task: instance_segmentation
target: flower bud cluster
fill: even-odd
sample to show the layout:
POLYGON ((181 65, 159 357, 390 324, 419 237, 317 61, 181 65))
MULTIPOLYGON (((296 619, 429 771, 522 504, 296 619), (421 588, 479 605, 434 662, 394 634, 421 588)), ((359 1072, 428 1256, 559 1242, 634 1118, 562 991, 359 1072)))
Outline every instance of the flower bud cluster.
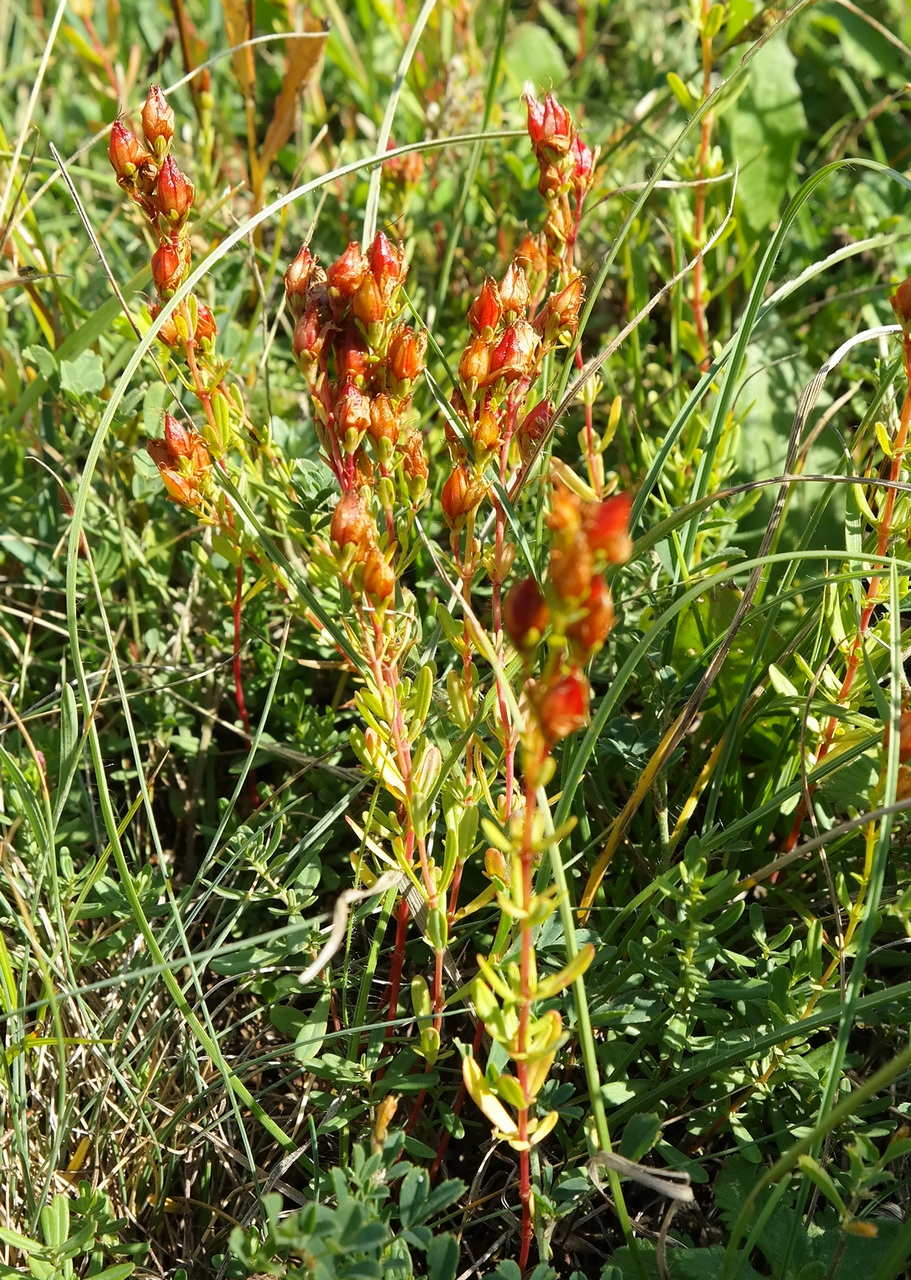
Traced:
POLYGON ((201 509, 210 487, 212 461, 207 445, 199 433, 185 427, 170 414, 165 413, 163 438, 148 441, 146 447, 170 496, 180 503, 197 511, 201 509))
POLYGON ((553 493, 548 524, 554 535, 543 590, 532 576, 514 583, 503 603, 503 623, 509 638, 529 664, 549 627, 552 635, 552 659, 543 678, 526 686, 543 751, 582 727, 587 720, 590 691, 581 667, 603 645, 614 624, 614 606, 602 569, 625 562, 631 551, 628 523, 631 500, 629 494, 618 494, 597 503, 586 503, 560 483, 553 493))
MULTIPOLYGON (((170 154, 174 131, 174 114, 159 86, 151 86, 141 112, 142 140, 121 117, 112 125, 108 154, 119 185, 142 210, 158 238, 158 245, 151 259, 152 278, 160 300, 167 301, 189 275, 191 260, 188 220, 195 198, 195 189, 170 154)), ((200 303, 196 310, 196 326, 192 335, 172 317, 161 329, 159 336, 166 345, 176 348, 191 340, 204 345, 214 338, 216 327, 212 312, 200 303)), ((151 307, 152 318, 156 317, 161 307, 151 307)))
POLYGON ((325 270, 305 245, 284 274, 286 294, 295 323, 292 350, 306 379, 319 438, 342 492, 332 525, 332 540, 362 572, 363 589, 377 604, 391 596, 395 579, 386 554, 380 551, 374 518, 359 492, 376 490, 380 480, 385 492, 394 491, 409 505, 420 499, 426 487, 428 468, 422 437, 415 424, 412 402, 414 388, 425 366, 426 335, 399 321, 406 269, 403 249, 378 232, 365 254, 355 241, 325 270))
POLYGON ((499 283, 489 276, 468 309, 470 335, 458 365, 459 382, 451 401, 472 447, 470 455, 460 437, 447 426, 447 440, 456 465, 442 491, 443 513, 453 527, 486 496, 487 486, 482 477, 485 464, 515 437, 524 455, 528 441, 543 430, 551 415, 551 405, 538 406, 526 415, 524 407, 529 390, 539 376, 545 355, 556 346, 568 343, 575 334, 584 291, 583 279, 577 272, 535 310, 535 301, 546 278, 546 257, 538 240, 528 235, 499 283))
POLYGON ((566 248, 575 242, 585 198, 593 182, 595 157, 578 132, 569 112, 553 94, 547 94, 541 102, 530 91, 526 96, 528 131, 539 167, 539 190, 549 206, 544 230, 553 267, 565 260, 566 248))

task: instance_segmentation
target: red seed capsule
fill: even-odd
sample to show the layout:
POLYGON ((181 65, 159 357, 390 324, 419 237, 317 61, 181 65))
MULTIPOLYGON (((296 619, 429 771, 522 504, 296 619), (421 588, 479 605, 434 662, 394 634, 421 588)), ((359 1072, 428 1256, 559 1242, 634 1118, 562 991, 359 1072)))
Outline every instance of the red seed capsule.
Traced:
POLYGON ((490 365, 490 349, 488 344, 483 338, 473 338, 466 347, 459 362, 458 370, 460 379, 467 384, 475 384, 483 382, 487 375, 490 365))
POLYGON ((164 160, 157 178, 155 193, 158 209, 171 223, 178 224, 185 219, 193 203, 195 194, 193 185, 188 181, 171 156, 164 160))
POLYGON ((378 324, 386 318, 387 308, 380 290, 372 275, 366 273, 351 300, 351 309, 356 318, 364 325, 378 324))
POLYGON ((198 310, 196 330, 194 335, 197 342, 209 342, 216 336, 217 330, 216 322, 213 314, 209 307, 204 304, 198 304, 198 310))
POLYGON ((334 510, 330 526, 330 535, 332 540, 338 547, 342 548, 350 544, 361 550, 368 544, 373 531, 372 524, 360 496, 355 491, 349 491, 341 496, 334 510))
POLYGON ((158 155, 165 154, 174 136, 175 115, 159 86, 153 85, 149 89, 141 114, 143 132, 148 143, 158 155))
POLYGON ((370 420, 369 431, 371 438, 377 441, 384 439, 395 442, 398 438, 399 430, 398 418, 391 399, 384 392, 373 397, 370 406, 370 420))
POLYGON ((570 149, 573 133, 572 119, 568 111, 553 94, 547 94, 542 102, 529 93, 526 97, 527 113, 527 129, 534 148, 537 154, 550 152, 558 156, 565 155, 570 149))
POLYGON ((394 572, 379 550, 375 546, 369 553, 365 564, 363 581, 364 589, 374 602, 378 604, 388 599, 394 591, 395 581, 394 572))
POLYGON ((290 310, 295 317, 299 316, 305 305, 305 301, 314 272, 316 261, 307 246, 303 246, 289 265, 283 277, 290 310))
POLYGON ((166 239, 152 255, 151 264, 152 277, 159 294, 163 297, 168 296, 178 288, 184 276, 184 267, 183 256, 172 241, 166 239))
POLYGON ((543 732, 548 741, 552 743, 563 739, 582 728, 588 720, 590 689, 587 679, 578 668, 572 668, 563 676, 551 681, 542 689, 534 691, 533 700, 543 732))
POLYGON ((411 382, 419 376, 425 367, 425 355, 428 337, 423 333, 419 334, 409 327, 403 326, 396 330, 389 344, 387 355, 387 368, 394 379, 401 383, 411 382))
POLYGON ((478 505, 483 495, 483 487, 467 467, 459 466, 454 469, 444 484, 441 494, 441 505, 445 518, 451 526, 456 524, 478 505))
POLYGON ((499 294, 504 311, 520 313, 526 310, 529 300, 529 289, 525 269, 519 264, 513 261, 508 268, 499 286, 499 294))
POLYGON ((496 377, 511 381, 531 374, 535 368, 537 351, 541 341, 533 328, 526 320, 519 318, 506 329, 491 355, 489 379, 496 377))
POLYGON ((496 282, 488 276, 478 296, 469 308, 468 318, 471 329, 476 335, 490 337, 499 324, 503 310, 496 282))
POLYGON ((911 277, 900 284, 890 300, 896 318, 905 329, 911 327, 911 277))
POLYGON ((611 496, 599 504, 590 504, 583 510, 583 531, 589 547, 593 553, 602 555, 610 564, 621 564, 627 561, 632 551, 632 542, 628 530, 629 517, 632 503, 632 494, 622 493, 611 496))
POLYGON ((574 642, 579 657, 585 659, 603 645, 614 624, 615 616, 612 597, 603 577, 597 576, 592 579, 588 597, 584 603, 582 615, 569 627, 567 633, 574 642))
POLYGON ((514 646, 523 653, 531 649, 539 643, 549 619, 549 610, 543 595, 534 578, 528 577, 513 584, 503 602, 503 620, 504 628, 514 646))
POLYGON ((327 270, 327 279, 330 287, 345 299, 354 295, 366 273, 368 265, 357 243, 352 241, 340 256, 327 270))
POLYGON ((371 418, 370 398, 353 383, 348 382, 343 387, 339 395, 336 406, 336 419, 341 429, 346 432, 350 431, 360 434, 369 430, 371 418))
POLYGON ((164 438, 173 459, 190 456, 192 451, 192 442, 190 433, 182 423, 169 413, 164 415, 164 438))
POLYGON ((393 245, 383 232, 378 232, 367 253, 370 270, 384 302, 388 302, 404 279, 404 254, 402 248, 393 245))
POLYGON ((118 179, 130 179, 144 165, 152 161, 152 157, 135 133, 119 118, 112 124, 108 150, 110 162, 118 179))

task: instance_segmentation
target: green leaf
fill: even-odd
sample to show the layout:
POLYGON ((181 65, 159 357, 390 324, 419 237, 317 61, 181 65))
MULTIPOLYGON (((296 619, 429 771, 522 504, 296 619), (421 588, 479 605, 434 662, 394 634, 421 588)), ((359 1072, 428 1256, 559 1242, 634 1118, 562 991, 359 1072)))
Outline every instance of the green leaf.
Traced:
POLYGON ((76 397, 82 397, 90 393, 100 392, 105 384, 103 363, 99 355, 91 351, 85 351, 72 360, 63 360, 60 365, 61 386, 64 391, 76 397))
POLYGON ((654 1145, 661 1133, 661 1121, 656 1113, 639 1113, 632 1116, 625 1126, 620 1145, 620 1153, 631 1161, 639 1161, 654 1145))
POLYGON ((427 1270, 428 1280, 454 1280, 458 1262, 458 1246, 454 1236, 450 1234, 444 1234, 433 1239, 427 1251, 427 1270))
POLYGON ((568 74, 562 52, 551 35, 535 23, 525 22, 518 24, 511 33, 504 51, 504 62, 507 73, 520 88, 529 80, 538 92, 548 91, 565 80, 568 74))
POLYGON ((736 161, 740 167, 739 194, 742 214, 754 230, 763 231, 775 220, 786 199, 800 140, 806 128, 806 119, 795 70, 796 60, 783 38, 774 38, 756 55, 751 64, 747 89, 738 99, 730 114, 730 129, 736 161))

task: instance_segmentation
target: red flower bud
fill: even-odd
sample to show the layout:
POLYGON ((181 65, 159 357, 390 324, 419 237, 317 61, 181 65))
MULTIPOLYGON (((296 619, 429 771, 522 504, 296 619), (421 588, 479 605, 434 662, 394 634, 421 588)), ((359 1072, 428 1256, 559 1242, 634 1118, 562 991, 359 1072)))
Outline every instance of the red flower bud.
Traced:
POLYGON ((326 317, 318 301, 311 299, 297 320, 294 331, 292 344, 295 357, 298 361, 305 360, 312 362, 318 359, 324 347, 326 317))
POLYGON ((483 496, 484 490, 483 486, 467 467, 459 466, 454 469, 444 484, 441 494, 441 505, 445 519, 451 526, 455 525, 477 506, 483 496))
POLYGON ((383 393, 373 396, 370 406, 370 420, 369 431, 371 438, 377 441, 384 439, 395 442, 398 438, 399 430, 398 418, 390 397, 383 393))
POLYGON ((367 263, 357 243, 352 241, 340 256, 327 270, 327 279, 330 287, 344 298, 351 298, 360 284, 367 270, 367 263))
POLYGON ((343 432, 353 431, 359 435, 369 430, 371 419, 369 397, 352 382, 347 382, 342 389, 336 404, 336 420, 343 432))
POLYGON ((530 375, 535 367, 537 350, 540 340, 533 328, 526 320, 518 319, 506 329, 491 355, 489 380, 498 377, 513 380, 530 375))
POLYGON ((295 317, 300 315, 304 307, 306 298, 316 265, 316 261, 307 246, 302 246, 286 270, 284 278, 285 289, 290 310, 295 317))
POLYGON ((911 277, 900 284, 890 300, 896 318, 903 328, 908 329, 911 325, 911 277))
POLYGON ((108 151, 110 162, 119 181, 132 178, 138 169, 152 161, 152 157, 132 130, 119 118, 112 124, 108 151))
POLYGON ((159 86, 153 85, 149 89, 141 114, 142 125, 145 138, 154 151, 160 156, 166 152, 173 138, 175 117, 173 109, 169 105, 159 86))
POLYGON ((575 602, 586 598, 590 590, 593 572, 593 563, 592 554, 584 538, 577 536, 564 545, 554 546, 551 552, 549 564, 549 579, 557 595, 565 602, 575 602))
POLYGON ((490 337, 499 324, 502 314, 502 305, 497 284, 488 276, 478 296, 469 308, 468 318, 471 329, 477 335, 490 337))
POLYGON ((520 242, 515 251, 515 261, 524 266, 529 275, 534 276, 544 274, 547 269, 547 256, 546 249, 543 245, 541 236, 528 233, 520 242))
POLYGON ((370 270, 384 302, 388 302, 404 279, 404 253, 401 247, 394 246, 383 232, 378 232, 367 252, 370 270))
POLYGON ((193 203, 195 194, 193 185, 187 180, 170 155, 164 160, 158 175, 155 192, 158 209, 171 223, 177 224, 184 221, 193 203))
POLYGON ((387 309, 380 290, 372 275, 366 273, 351 300, 351 310, 358 320, 365 325, 377 324, 386 318, 387 309))
POLYGON ((524 312, 528 306, 529 298, 528 282, 524 269, 520 264, 513 262, 508 268, 499 287, 499 295, 505 312, 524 312))
POLYGON ((567 674, 551 682, 542 690, 534 690, 533 700, 541 727, 550 744, 560 740, 582 728, 588 719, 590 690, 588 681, 578 668, 572 668, 567 674))
POLYGON ((527 110, 527 129, 533 146, 538 157, 550 158, 548 152, 558 156, 565 155, 570 149, 573 133, 572 119, 567 109, 562 106, 553 94, 547 94, 542 102, 536 99, 533 94, 528 94, 526 98, 527 110))
POLYGON ((566 631, 575 643, 579 657, 583 659, 602 646, 613 626, 615 617, 612 597, 603 577, 597 576, 592 580, 588 597, 583 606, 583 613, 566 631))
POLYGON ((183 457, 189 457, 192 452, 192 442, 190 433, 183 424, 178 421, 172 414, 166 413, 164 417, 164 439, 170 451, 173 461, 183 457))
POLYGON ((340 497, 333 514, 330 526, 330 535, 333 542, 341 549, 350 544, 362 551, 369 543, 373 533, 373 526, 360 496, 353 490, 345 493, 340 497))
POLYGON ((164 438, 147 442, 146 449, 159 471, 162 480, 169 495, 177 501, 191 507, 198 506, 203 496, 211 465, 211 458, 207 447, 201 436, 194 431, 188 430, 171 415, 166 413, 164 421, 164 438))
POLYGON ((628 524, 633 495, 622 493, 611 496, 601 503, 588 505, 583 513, 583 532, 591 551, 604 557, 610 564, 621 564, 628 560, 632 550, 632 543, 628 530, 628 524))
MULTIPOLYGON (((180 343, 180 338, 173 315, 172 314, 164 323, 158 331, 157 336, 159 341, 172 348, 177 347, 180 343)), ((150 316, 154 321, 160 312, 162 307, 153 304, 150 308, 150 316)))
POLYGON ((563 341, 569 341, 578 327, 579 312, 584 295, 584 285, 581 275, 574 275, 562 289, 548 298, 537 321, 538 328, 547 341, 554 341, 561 337, 563 341))
POLYGON ((163 298, 171 295, 179 286, 185 277, 187 264, 185 256, 171 240, 164 240, 154 254, 151 260, 152 278, 159 293, 163 298))
POLYGON ((373 547, 368 555, 364 570, 363 584, 365 591, 376 604, 380 604, 391 596, 394 590, 395 578, 393 570, 377 547, 373 547))
POLYGON ((518 439, 519 447, 523 460, 527 461, 532 455, 538 444, 544 437, 550 427, 554 411, 554 405, 548 400, 542 400, 525 417, 518 430, 518 439))
POLYGON ((573 181, 577 197, 583 197, 590 187, 592 182, 594 170, 594 155, 590 148, 584 143, 579 135, 575 133, 571 147, 571 155, 573 162, 573 181))
POLYGON ((350 323, 345 329, 336 346, 336 360, 339 379, 355 380, 365 376, 369 368, 368 352, 362 337, 355 324, 350 323))
POLYGON ((387 369, 395 380, 400 383, 408 383, 417 378, 425 368, 425 355, 427 343, 426 333, 417 334, 411 327, 403 326, 395 330, 389 345, 387 355, 387 369))
POLYGON ((405 442, 402 454, 404 472, 409 484, 409 490, 413 497, 418 497, 425 489, 429 473, 429 468, 422 437, 419 431, 413 431, 405 442))
POLYGON ((489 453, 496 449, 500 443, 500 424, 497 417, 489 407, 485 405, 471 429, 471 437, 477 451, 482 454, 489 453))
POLYGON ((549 619, 548 606, 534 578, 528 577, 513 584, 503 602, 503 623, 506 632, 515 647, 523 652, 533 649, 540 641, 549 619))
POLYGON ((217 332, 217 325, 213 314, 209 307, 200 303, 198 307, 198 312, 196 330, 194 335, 197 342, 207 342, 212 340, 217 332))
POLYGON ((483 338, 473 338, 466 347, 459 362, 458 370, 460 379, 467 384, 475 384, 483 382, 487 375, 490 364, 490 349, 488 344, 483 338))

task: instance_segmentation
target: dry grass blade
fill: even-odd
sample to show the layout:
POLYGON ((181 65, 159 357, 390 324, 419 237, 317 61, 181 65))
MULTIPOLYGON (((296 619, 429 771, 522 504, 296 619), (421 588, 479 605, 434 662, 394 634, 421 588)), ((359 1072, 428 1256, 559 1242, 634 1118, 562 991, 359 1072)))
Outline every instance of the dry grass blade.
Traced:
POLYGON ((267 171, 272 162, 291 136, 294 128, 297 101, 300 93, 317 75, 326 39, 316 20, 308 16, 304 19, 307 32, 312 32, 315 38, 295 40, 290 43, 287 63, 280 92, 275 100, 272 117, 261 149, 260 162, 263 171, 267 171))

